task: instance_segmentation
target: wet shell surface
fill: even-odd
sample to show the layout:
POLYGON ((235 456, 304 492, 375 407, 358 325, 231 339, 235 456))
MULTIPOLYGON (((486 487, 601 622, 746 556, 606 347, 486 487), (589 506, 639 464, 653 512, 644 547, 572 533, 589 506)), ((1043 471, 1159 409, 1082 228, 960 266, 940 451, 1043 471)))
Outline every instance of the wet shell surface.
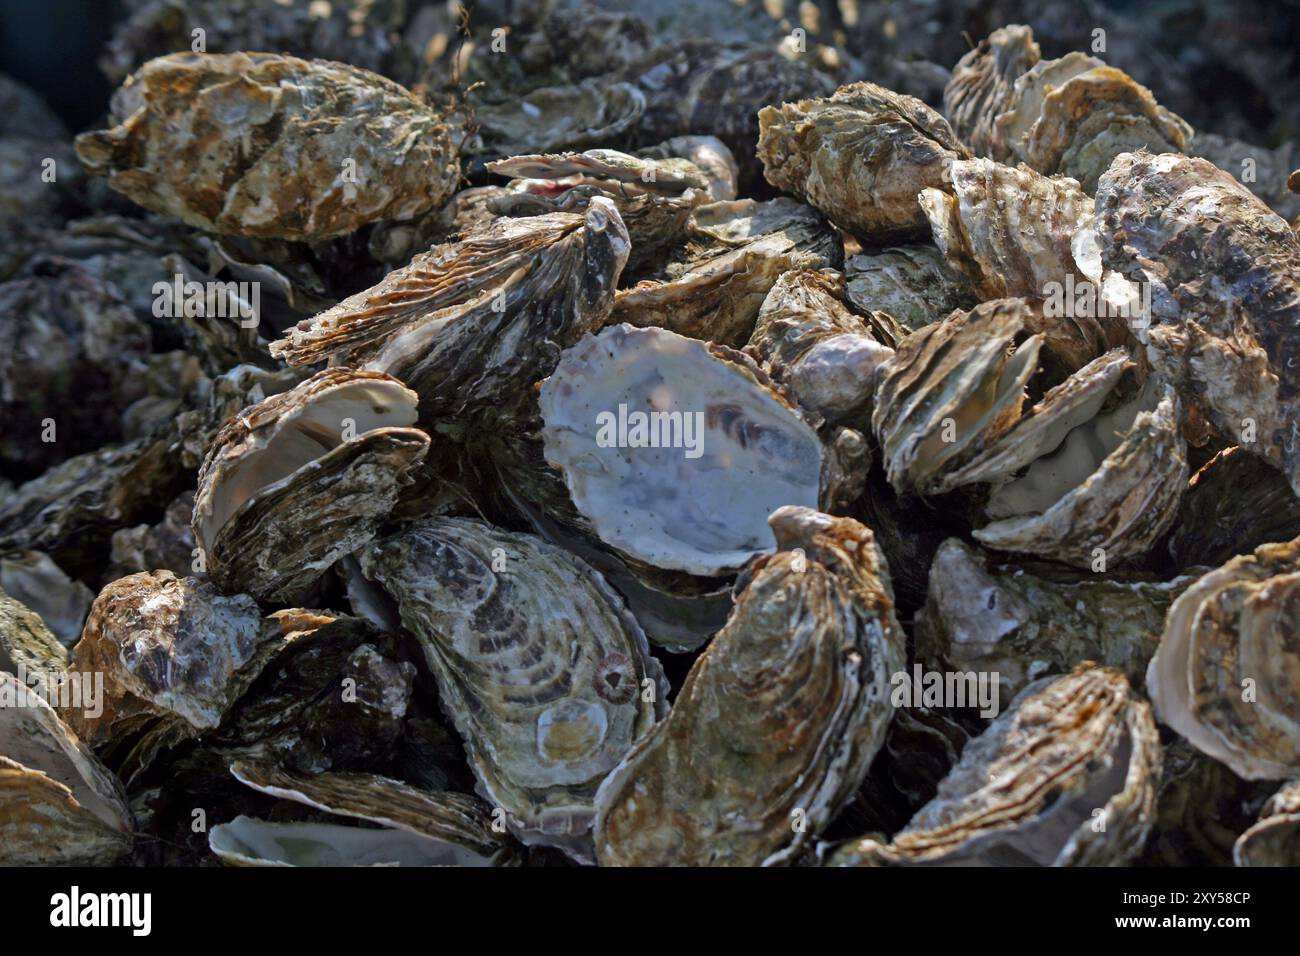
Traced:
POLYGON ((1160 743, 1149 704, 1134 695, 1120 671, 1082 664, 1068 675, 1036 681, 980 736, 967 745, 956 768, 940 783, 938 792, 889 843, 870 836, 835 849, 828 862, 840 866, 939 865, 1067 866, 1123 864, 1136 856, 1150 830, 1161 766, 1160 743))
POLYGON ((213 232, 311 242, 349 233, 376 219, 407 219, 443 203, 459 180, 455 145, 448 124, 401 86, 373 73, 344 64, 261 53, 182 53, 151 60, 128 80, 113 101, 118 126, 78 137, 78 156, 89 171, 108 177, 109 185, 143 206, 213 232))
POLYGON ((370 545, 361 555, 361 570, 397 601, 403 625, 419 639, 448 715, 462 736, 482 794, 491 805, 505 810, 510 827, 525 843, 558 846, 581 860, 590 856, 594 796, 598 784, 664 710, 667 687, 641 629, 606 582, 580 560, 534 536, 496 530, 475 520, 449 518, 425 521, 370 545))
POLYGON ((887 695, 888 678, 904 664, 904 638, 894 614, 888 570, 869 529, 851 519, 835 518, 807 508, 783 507, 770 517, 779 550, 747 568, 731 617, 692 668, 668 718, 653 729, 606 779, 597 796, 596 850, 600 865, 765 865, 794 862, 857 787, 882 742, 892 712, 887 695))
POLYGON ((1233 859, 1237 866, 1300 866, 1300 783, 1289 783, 1277 792, 1265 806, 1258 821, 1238 838, 1233 851, 1233 859))
POLYGON ((847 258, 844 267, 846 300, 859 312, 883 311, 892 317, 906 330, 912 331, 941 320, 955 310, 969 310, 978 301, 970 279, 951 266, 937 246, 915 244, 894 247, 873 253, 861 253, 847 258))

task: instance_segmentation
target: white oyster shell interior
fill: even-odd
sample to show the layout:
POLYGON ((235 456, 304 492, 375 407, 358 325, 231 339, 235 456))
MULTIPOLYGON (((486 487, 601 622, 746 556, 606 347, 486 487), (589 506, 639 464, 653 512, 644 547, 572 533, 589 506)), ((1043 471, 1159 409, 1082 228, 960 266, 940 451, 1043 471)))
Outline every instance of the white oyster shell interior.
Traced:
POLYGON ((214 853, 228 863, 258 866, 490 866, 491 860, 462 847, 426 836, 389 828, 368 828, 339 824, 305 822, 273 823, 241 815, 230 822, 214 826, 209 835, 209 844, 214 853))

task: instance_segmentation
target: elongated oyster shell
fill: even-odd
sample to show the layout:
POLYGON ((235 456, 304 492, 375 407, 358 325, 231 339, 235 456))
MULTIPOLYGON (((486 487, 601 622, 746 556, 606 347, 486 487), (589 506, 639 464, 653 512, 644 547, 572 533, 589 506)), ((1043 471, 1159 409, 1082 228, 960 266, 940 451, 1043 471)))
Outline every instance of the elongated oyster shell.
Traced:
POLYGON ((606 779, 597 796, 597 856, 602 865, 757 865, 793 862, 858 787, 883 740, 892 711, 887 702, 887 679, 904 664, 904 637, 894 615, 888 569, 868 529, 849 518, 834 518, 807 508, 782 507, 770 517, 779 550, 748 568, 731 617, 691 670, 667 720, 656 726, 606 779))
POLYGON ((781 197, 764 203, 748 199, 708 204, 695 209, 687 227, 697 241, 687 248, 683 260, 668 264, 661 277, 648 279, 617 293, 611 319, 641 327, 657 327, 710 342, 739 347, 747 340, 764 299, 780 275, 790 269, 836 267, 843 261, 840 237, 812 207, 781 197))
POLYGON ((784 503, 816 507, 831 460, 811 425, 736 353, 661 329, 642 329, 614 325, 566 351, 553 375, 542 384, 540 399, 547 462, 562 471, 574 504, 601 540, 635 561, 706 577, 732 573, 754 556, 772 549, 774 540, 766 518, 784 503))
POLYGON ((95 600, 82 638, 73 649, 69 670, 75 673, 102 676, 103 684, 98 708, 87 703, 61 708, 61 715, 88 745, 110 761, 128 782, 163 749, 214 728, 266 662, 260 655, 273 646, 274 632, 264 631, 256 603, 248 596, 221 597, 208 583, 160 571, 127 576, 106 586, 95 600))
POLYGON ((667 686, 638 625, 602 578, 575 557, 532 536, 502 531, 470 519, 430 519, 374 543, 362 553, 361 568, 399 603, 402 623, 419 638, 445 708, 462 736, 483 797, 506 812, 510 829, 527 844, 557 846, 580 859, 589 858, 594 794, 601 780, 665 709, 667 686))
POLYGON ((865 82, 843 87, 829 98, 765 107, 759 114, 760 130, 759 151, 769 183, 806 200, 837 224, 866 242, 882 244, 924 236, 926 217, 917 203, 917 194, 927 187, 946 188, 949 164, 970 155, 943 118, 920 101, 865 82))
POLYGON ((0 672, 0 866, 52 865, 107 865, 116 862, 131 849, 133 822, 121 784, 77 738, 44 699, 9 673, 0 672))
POLYGON ((427 434, 409 426, 416 420, 417 395, 386 374, 333 368, 321 372, 292 389, 244 410, 216 436, 201 470, 193 520, 194 538, 206 557, 207 573, 226 591, 242 591, 260 599, 291 598, 311 584, 337 560, 367 543, 392 509, 400 491, 429 449, 427 434))
POLYGON ((944 93, 944 113, 959 139, 977 154, 1005 162, 1009 157, 1009 150, 998 134, 995 120, 1013 104, 1016 80, 1041 59, 1041 53, 1030 28, 1022 25, 1009 25, 993 32, 963 56, 954 67, 944 93))
POLYGON ((971 308, 979 302, 969 278, 953 268, 940 250, 932 245, 909 245, 889 248, 875 253, 861 253, 847 258, 845 264, 845 298, 859 311, 884 311, 910 332, 943 319, 954 310, 971 308))
POLYGON ((211 828, 209 846, 226 863, 263 866, 420 865, 492 866, 510 862, 513 854, 508 838, 493 831, 489 809, 473 796, 449 792, 427 792, 386 777, 363 774, 324 773, 314 776, 295 774, 269 765, 240 761, 231 765, 231 774, 254 790, 377 826, 358 827, 325 822, 272 823, 243 816, 211 828))
POLYGON ((843 305, 844 289, 841 276, 829 270, 817 271, 804 269, 786 272, 773 287, 764 302, 746 351, 757 359, 773 380, 787 388, 800 409, 829 423, 861 427, 868 421, 879 368, 895 352, 891 344, 843 305))
POLYGON ((1159 642, 1167 607, 1196 577, 1186 574, 1167 582, 1127 579, 1115 574, 1044 575, 1017 565, 994 567, 973 548, 954 537, 941 545, 930 571, 928 600, 916 619, 916 657, 937 669, 996 674, 1002 699, 1011 699, 1030 682, 1048 674, 1069 672, 1079 661, 1091 660, 1120 669, 1132 683, 1140 683, 1159 642))
POLYGON ((1008 299, 983 303, 969 312, 955 312, 941 322, 918 329, 900 343, 896 352, 882 367, 874 401, 872 427, 881 446, 889 482, 901 493, 927 492, 936 488, 946 470, 954 470, 980 453, 1019 420, 1026 383, 1036 369, 1041 336, 1030 336, 1011 351, 1017 337, 1024 331, 1028 310, 1022 300, 1008 299))
POLYGON ((617 282, 630 250, 627 233, 614 203, 602 197, 593 197, 584 216, 565 214, 498 220, 461 241, 436 247, 371 288, 300 324, 271 346, 272 353, 294 365, 310 364, 327 357, 395 375, 420 394, 423 420, 499 404, 551 372, 560 350, 600 325, 608 315, 617 282))
POLYGON ((1226 764, 1244 779, 1284 779, 1300 776, 1300 732, 1296 731, 1300 712, 1300 676, 1293 647, 1297 596, 1300 592, 1300 538, 1287 543, 1265 545, 1204 575, 1183 593, 1169 609, 1160 646, 1147 671, 1147 690, 1158 717, 1200 750, 1226 764))
POLYGON ((1252 439, 1241 445, 1283 470, 1293 489, 1300 490, 1300 406, 1300 365, 1294 362, 1292 337, 1300 312, 1300 241, 1290 227, 1236 180, 1207 161, 1170 154, 1158 156, 1130 152, 1117 158, 1098 185, 1096 227, 1104 265, 1135 284, 1149 283, 1152 327, 1147 331, 1147 353, 1154 366, 1225 435, 1252 439))
POLYGON ((345 64, 260 53, 180 53, 152 60, 128 80, 115 100, 116 127, 78 136, 76 150, 87 170, 108 177, 109 185, 139 204, 210 231, 313 242, 349 233, 376 219, 406 219, 442 204, 451 194, 459 177, 456 148, 444 119, 391 80, 345 64))
POLYGON ((1273 796, 1261 812, 1259 821, 1242 834, 1234 846, 1233 859, 1237 866, 1300 866, 1300 782, 1293 782, 1286 785, 1273 796))
MULTIPOLYGON (((68 652, 36 613, 0 589, 0 671, 18 675, 20 680, 24 680, 29 672, 38 681, 56 680, 67 672, 68 652)), ((38 692, 43 688, 36 684, 38 692)))
POLYGON ((1148 703, 1135 696, 1120 671, 1085 663, 1066 676, 1036 681, 978 738, 967 745, 955 770, 940 784, 938 794, 888 843, 870 836, 838 848, 830 858, 831 865, 1107 865, 1125 863, 1138 854, 1150 830, 1161 763, 1159 739, 1148 703))

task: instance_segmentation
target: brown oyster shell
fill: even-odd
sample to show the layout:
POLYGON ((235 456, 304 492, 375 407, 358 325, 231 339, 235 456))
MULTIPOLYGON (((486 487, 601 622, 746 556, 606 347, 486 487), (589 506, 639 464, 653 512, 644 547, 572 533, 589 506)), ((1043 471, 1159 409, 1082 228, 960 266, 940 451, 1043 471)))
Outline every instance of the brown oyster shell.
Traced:
POLYGON ((62 865, 111 865, 130 851, 134 822, 120 783, 77 738, 46 701, 12 675, 0 671, 0 866, 62 865))
POLYGON ((56 680, 67 672, 68 652, 37 614, 0 589, 0 671, 16 675, 25 682, 28 674, 34 675, 31 685, 39 692, 44 689, 39 682, 56 680))
POLYGON ((1293 782, 1280 789, 1263 808, 1259 820, 1239 837, 1233 849, 1233 859, 1237 866, 1300 866, 1300 782, 1293 782))
POLYGON ((856 789, 883 740, 892 712, 887 703, 887 680, 904 663, 904 637, 894 615, 888 570, 869 529, 850 519, 834 518, 807 508, 783 507, 770 516, 779 550, 748 568, 731 617, 691 670, 667 720, 656 726, 606 779, 597 796, 597 856, 601 865, 757 865, 793 862, 856 789))
POLYGON ((1147 690, 1158 717, 1200 750, 1223 763, 1247 780, 1293 778, 1300 774, 1300 735, 1296 728, 1300 705, 1300 669, 1294 649, 1294 623, 1300 592, 1300 538, 1287 543, 1262 545, 1249 555, 1240 556, 1199 578, 1170 606, 1159 648, 1147 671, 1147 690))
POLYGON ((928 187, 947 188, 949 164, 970 155, 943 118, 920 101, 865 82, 843 87, 829 98, 765 107, 759 114, 760 128, 759 151, 769 183, 802 198, 866 243, 885 244, 925 236, 926 216, 917 203, 917 194, 928 187))
POLYGON ((455 143, 445 120, 398 84, 362 69, 339 63, 262 53, 178 53, 150 61, 128 80, 115 99, 116 127, 77 137, 78 156, 90 172, 108 177, 109 185, 139 204, 212 232, 313 242, 349 233, 374 220, 411 218, 446 201, 460 178, 455 143), (247 150, 245 142, 257 142, 260 148, 247 150))
POLYGON ((423 521, 369 546, 361 555, 361 570, 398 601, 403 625, 418 637, 439 688, 440 700, 463 739, 481 793, 493 807, 504 808, 510 830, 529 845, 557 846, 578 859, 589 859, 594 796, 599 783, 665 709, 667 685, 640 628, 605 581, 579 559, 531 535, 501 531, 472 519, 444 518, 423 521))
POLYGON ((1110 865, 1126 863, 1139 853, 1151 826, 1161 765, 1159 738, 1149 705, 1134 695, 1120 671, 1084 663, 1064 677, 1042 679, 1031 684, 985 732, 966 746, 957 766, 940 785, 937 795, 889 842, 869 836, 836 849, 828 862, 843 866, 918 865, 1110 865))
POLYGON ((1104 265, 1130 281, 1151 283, 1151 326, 1146 337, 1148 358, 1224 435, 1241 436, 1251 422, 1257 430, 1254 441, 1242 445, 1281 469, 1295 489, 1300 489, 1300 442, 1296 441, 1297 393, 1300 389, 1300 368, 1293 367, 1291 333, 1300 311, 1300 241, 1287 224, 1231 176, 1204 160, 1173 155, 1125 154, 1117 158, 1098 185, 1097 226, 1104 265))
POLYGON ((199 475, 193 522, 194 539, 206 559, 206 571, 217 585, 228 592, 241 591, 260 599, 293 599, 320 577, 335 561, 365 545, 392 510, 400 492, 428 451, 429 436, 409 426, 416 420, 417 395, 391 376, 331 367, 289 390, 242 411, 216 435, 199 475))
POLYGON ((1009 150, 999 135, 996 125, 997 117, 1011 106, 1014 99, 1015 81, 1042 58, 1031 28, 1021 25, 1008 25, 993 32, 965 54, 955 65, 944 92, 943 103, 945 115, 959 139, 968 145, 975 154, 1004 162, 1010 158, 1009 150))

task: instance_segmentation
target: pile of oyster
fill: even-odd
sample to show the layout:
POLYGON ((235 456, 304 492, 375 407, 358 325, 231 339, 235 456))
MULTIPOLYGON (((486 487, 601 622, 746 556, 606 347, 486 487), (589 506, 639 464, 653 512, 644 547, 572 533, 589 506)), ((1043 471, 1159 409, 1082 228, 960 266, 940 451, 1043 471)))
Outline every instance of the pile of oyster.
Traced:
POLYGON ((776 19, 745 4, 719 4, 715 40, 701 40, 690 5, 667 4, 654 28, 638 14, 542 2, 465 11, 404 3, 132 2, 101 63, 118 88, 102 124, 71 139, 35 93, 2 80, 0 215, 10 233, 0 275, 0 863, 315 865, 1300 865, 1300 245, 1287 151, 1201 133, 1095 48, 1045 58, 1030 26, 1003 26, 947 66, 883 52, 860 22, 776 19))

